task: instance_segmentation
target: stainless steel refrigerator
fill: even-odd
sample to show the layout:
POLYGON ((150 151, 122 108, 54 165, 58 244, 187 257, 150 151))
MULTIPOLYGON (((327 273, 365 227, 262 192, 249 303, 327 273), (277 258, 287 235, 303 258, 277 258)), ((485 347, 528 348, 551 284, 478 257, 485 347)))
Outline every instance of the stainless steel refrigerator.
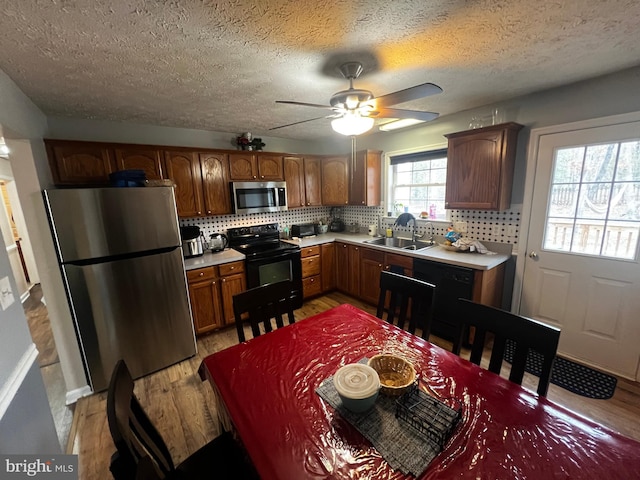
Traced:
POLYGON ((94 392, 106 389, 114 366, 118 359, 124 358, 135 379, 195 355, 196 349, 173 187, 129 187, 114 188, 52 189, 43 192, 56 249, 88 380, 94 392))

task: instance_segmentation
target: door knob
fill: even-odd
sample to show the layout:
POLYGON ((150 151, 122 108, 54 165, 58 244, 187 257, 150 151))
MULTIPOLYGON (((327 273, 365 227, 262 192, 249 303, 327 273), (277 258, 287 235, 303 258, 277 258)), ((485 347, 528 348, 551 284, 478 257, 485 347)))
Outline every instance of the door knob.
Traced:
POLYGON ((538 257, 538 256, 537 252, 533 251, 532 251, 529 253, 529 257, 532 259, 537 259, 538 257))

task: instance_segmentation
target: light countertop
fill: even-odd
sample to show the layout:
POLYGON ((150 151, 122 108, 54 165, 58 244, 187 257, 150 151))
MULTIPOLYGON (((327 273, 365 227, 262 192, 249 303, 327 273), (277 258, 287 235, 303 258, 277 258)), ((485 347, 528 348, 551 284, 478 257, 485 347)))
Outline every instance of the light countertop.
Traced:
MULTIPOLYGON (((288 242, 298 244, 301 248, 336 241, 357 245, 372 249, 401 254, 415 258, 427 260, 479 270, 489 270, 509 260, 510 254, 498 253, 494 255, 466 252, 458 252, 447 250, 437 246, 415 251, 366 243, 367 240, 372 240, 372 237, 366 234, 359 234, 340 232, 327 232, 329 233, 301 239, 283 240, 288 242)), ((490 249, 489 245, 485 246, 490 249)))
MULTIPOLYGON (((330 232, 328 233, 302 239, 283 240, 298 245, 302 248, 337 241, 339 241, 378 250, 400 254, 411 257, 480 270, 490 270, 505 262, 510 258, 509 254, 499 253, 494 255, 464 252, 458 252, 446 250, 438 246, 415 251, 365 243, 373 238, 365 234, 358 234, 338 232, 330 232)), ((208 252, 199 257, 188 258, 184 260, 186 270, 189 270, 244 260, 244 255, 232 249, 226 249, 222 252, 212 253, 208 252)))
POLYGON ((189 270, 201 268, 238 261, 243 261, 245 257, 244 255, 232 249, 228 248, 220 252, 212 253, 209 251, 198 257, 186 258, 184 259, 185 269, 189 270))

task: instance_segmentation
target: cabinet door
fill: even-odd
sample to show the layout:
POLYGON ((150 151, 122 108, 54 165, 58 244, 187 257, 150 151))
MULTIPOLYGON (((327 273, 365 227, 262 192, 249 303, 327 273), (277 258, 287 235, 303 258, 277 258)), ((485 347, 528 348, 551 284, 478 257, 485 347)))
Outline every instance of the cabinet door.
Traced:
POLYGON ((229 153, 229 161, 230 177, 231 181, 250 181, 257 180, 258 170, 255 154, 245 152, 229 153))
POLYGON ((336 285, 338 290, 348 293, 349 289, 349 245, 344 243, 337 242, 335 248, 335 253, 336 265, 341 266, 336 269, 336 285))
POLYGON ((225 324, 230 324, 235 322, 233 308, 233 296, 246 290, 246 285, 245 272, 235 274, 222 277, 221 282, 221 286, 222 300, 225 324))
POLYGON ((195 330, 196 334, 205 333, 224 326, 224 321, 222 316, 220 290, 218 283, 216 279, 210 279, 199 282, 194 282, 189 284, 189 294, 195 330))
POLYGON ((352 167, 349 192, 349 205, 378 206, 381 200, 381 151, 357 151, 352 167))
POLYGON ((353 245, 349 245, 349 255, 348 268, 349 272, 348 287, 348 293, 353 296, 359 297, 360 293, 361 270, 360 253, 361 247, 353 245))
POLYGON ((380 290, 379 286, 380 276, 384 266, 384 252, 366 248, 361 248, 360 255, 361 278, 360 289, 360 297, 364 300, 371 304, 376 305, 378 301, 380 290))
POLYGON ((157 149, 145 147, 128 146, 124 147, 119 147, 115 149, 115 154, 117 169, 122 170, 135 169, 144 171, 147 179, 154 180, 162 179, 163 175, 161 163, 161 151, 157 149))
POLYGON ((177 210, 180 217, 194 217, 203 215, 202 177, 200 167, 200 163, 196 153, 188 152, 175 152, 169 151, 165 153, 165 170, 168 178, 174 181, 177 210))
POLYGON ((204 206, 204 211, 206 215, 228 214, 232 212, 229 169, 227 154, 219 153, 200 153, 199 157, 202 179, 204 206))
POLYGON ((322 266, 321 270, 322 292, 327 292, 336 288, 336 278, 335 269, 336 261, 335 252, 336 248, 334 243, 321 244, 321 260, 322 266))
POLYGON ((306 204, 305 197, 304 160, 299 157, 284 157, 284 175, 287 185, 287 201, 288 208, 295 208, 304 206, 306 204))
POLYGON ((68 142, 45 140, 53 180, 56 185, 105 185, 109 183, 108 175, 116 170, 115 162, 111 155, 111 150, 104 145, 87 142, 68 142))
POLYGON ((258 154, 257 158, 258 172, 258 179, 268 181, 280 181, 284 180, 283 161, 283 157, 280 155, 258 154))
POLYGON ((348 192, 349 182, 348 177, 349 173, 347 157, 328 157, 322 163, 322 201, 323 205, 346 205, 348 202, 348 192))
POLYGON ((509 208, 510 202, 517 135, 522 126, 514 123, 510 123, 448 135, 447 174, 445 201, 445 209, 469 209, 502 210, 509 208))
POLYGON ((322 205, 321 190, 321 161, 319 158, 311 157, 304 157, 304 181, 306 201, 306 206, 318 206, 322 205))

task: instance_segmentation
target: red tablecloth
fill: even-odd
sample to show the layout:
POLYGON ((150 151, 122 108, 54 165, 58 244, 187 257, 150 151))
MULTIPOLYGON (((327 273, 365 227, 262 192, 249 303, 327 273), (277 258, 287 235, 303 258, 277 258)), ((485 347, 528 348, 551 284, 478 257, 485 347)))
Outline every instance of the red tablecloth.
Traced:
POLYGON ((422 379, 441 397, 452 396, 464 403, 463 419, 451 440, 420 478, 526 479, 640 479, 640 444, 574 413, 417 337, 409 334, 350 305, 343 305, 209 356, 203 361, 203 370, 224 403, 235 428, 263 480, 336 479, 389 479, 412 478, 392 470, 373 447, 349 424, 314 392, 319 384, 343 365, 382 352, 400 354, 411 361, 422 379))

